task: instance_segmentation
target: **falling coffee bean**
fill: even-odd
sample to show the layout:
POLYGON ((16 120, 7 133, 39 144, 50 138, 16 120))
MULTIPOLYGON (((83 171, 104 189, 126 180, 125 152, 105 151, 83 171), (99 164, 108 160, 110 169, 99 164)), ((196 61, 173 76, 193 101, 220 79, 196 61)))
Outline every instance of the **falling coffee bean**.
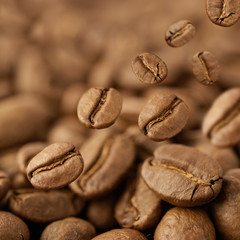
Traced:
POLYGON ((168 71, 167 68, 166 64, 156 55, 151 53, 144 53, 140 54, 134 59, 132 63, 132 67, 133 71, 139 80, 146 84, 148 84, 152 85, 157 84, 163 81, 167 76, 168 71))
POLYGON ((196 31, 195 28, 189 20, 181 20, 171 25, 167 31, 165 35, 165 39, 168 45, 172 47, 179 47, 184 45, 194 37, 196 31))

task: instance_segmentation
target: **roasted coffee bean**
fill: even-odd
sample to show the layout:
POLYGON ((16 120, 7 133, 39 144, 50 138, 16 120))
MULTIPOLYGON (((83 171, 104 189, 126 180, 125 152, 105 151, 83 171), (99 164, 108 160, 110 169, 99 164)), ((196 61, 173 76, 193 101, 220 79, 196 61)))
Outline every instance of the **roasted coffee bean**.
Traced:
POLYGON ((156 193, 149 189, 143 180, 140 174, 140 169, 141 165, 140 165, 137 176, 128 183, 126 189, 117 203, 115 209, 115 216, 120 226, 127 228, 133 228, 139 230, 144 230, 149 229, 155 226, 159 220, 162 212, 162 202, 160 198, 156 193))
POLYGON ((85 240, 90 240, 96 235, 96 231, 93 225, 85 220, 78 218, 73 217, 69 217, 62 220, 59 220, 52 223, 47 226, 42 233, 40 240, 70 240, 78 239, 85 240))
POLYGON ((210 20, 214 23, 221 26, 227 27, 231 26, 237 22, 239 18, 239 8, 240 10, 239 1, 237 0, 206 0, 206 8, 207 14, 210 20))
POLYGON ((79 101, 77 110, 78 118, 82 124, 89 128, 95 128, 99 129, 108 127, 114 123, 120 113, 122 106, 122 98, 119 92, 112 88, 92 88, 85 92, 79 101))
POLYGON ((143 53, 141 54, 140 54, 134 59, 132 63, 132 67, 133 71, 139 80, 146 84, 151 84, 149 85, 157 84, 161 82, 167 77, 167 73, 168 73, 167 67, 164 61, 156 55, 151 53, 143 53))
POLYGON ((88 220, 97 228, 103 230, 109 230, 117 226, 117 223, 114 217, 114 210, 115 200, 113 194, 100 198, 94 200, 91 200, 88 205, 88 208, 86 214, 88 220))
POLYGON ((117 185, 122 179, 128 171, 132 165, 135 159, 135 151, 134 144, 131 138, 125 134, 111 135, 111 131, 107 132, 101 132, 96 134, 91 138, 82 146, 80 150, 83 155, 84 159, 84 170, 80 177, 72 183, 70 185, 71 190, 78 194, 79 196, 90 199, 103 195, 114 189, 117 185))
POLYGON ((68 217, 77 215, 81 211, 84 206, 84 201, 76 196, 71 191, 67 190, 53 190, 48 192, 32 189, 19 189, 14 191, 14 192, 10 199, 9 207, 13 213, 22 218, 29 220, 33 222, 41 223, 45 223, 68 217))
POLYGON ((142 177, 150 188, 159 194, 160 197, 165 201, 177 206, 188 207, 199 206, 207 203, 213 200, 220 192, 222 184, 222 169, 218 162, 205 154, 191 147, 175 144, 167 144, 162 146, 161 146, 154 151, 154 156, 145 161, 142 168, 142 177))
POLYGON ((26 174, 26 170, 27 166, 31 159, 45 148, 48 144, 45 142, 30 142, 32 143, 28 143, 22 146, 17 153, 17 154, 16 158, 19 169, 22 173, 26 174))
POLYGON ((9 189, 11 184, 10 179, 6 173, 0 170, 0 200, 5 196, 9 189))
POLYGON ((32 159, 29 163, 27 167, 27 176, 32 185, 36 188, 41 189, 47 190, 51 189, 55 189, 63 187, 74 181, 81 173, 83 169, 83 160, 81 155, 79 151, 75 149, 73 145, 69 143, 56 143, 50 145, 44 149, 32 159))
POLYGON ((238 168, 239 166, 239 159, 235 153, 232 148, 223 148, 217 147, 208 142, 206 142, 199 144, 195 145, 196 148, 201 151, 205 153, 213 158, 218 161, 218 162, 221 166, 223 170, 223 174, 225 174, 229 169, 238 168))
POLYGON ((191 209, 175 207, 169 210, 164 216, 161 220, 156 229, 154 235, 154 240, 170 239, 179 240, 215 240, 216 238, 215 230, 213 224, 208 216, 204 210, 198 209, 191 208, 191 209))
POLYGON ((127 239, 136 240, 147 240, 147 238, 140 232, 136 230, 130 229, 113 229, 113 230, 106 232, 95 237, 91 240, 123 240, 127 239))
POLYGON ((30 235, 28 227, 22 220, 10 212, 0 211, 0 239, 3 240, 28 240, 30 239, 30 235))
POLYGON ((168 45, 172 47, 179 47, 184 45, 194 37, 196 30, 195 28, 189 20, 181 20, 171 25, 167 31, 165 35, 165 39, 168 45))
POLYGON ((230 240, 240 239, 239 219, 240 213, 240 180, 232 176, 226 176, 223 180, 223 186, 219 196, 215 199, 211 205, 212 214, 216 229, 220 233, 221 239, 225 239, 230 240))
POLYGON ((240 88, 235 88, 227 90, 223 93, 216 99, 207 113, 204 119, 202 128, 205 135, 210 139, 212 144, 221 147, 233 146, 237 144, 240 140, 240 88))
POLYGON ((9 147, 24 142, 38 139, 43 136, 49 122, 55 115, 50 103, 49 105, 44 99, 32 95, 22 94, 20 95, 16 95, 5 99, 0 102, 0 148, 9 147))
POLYGON ((195 76, 197 80, 201 83, 205 85, 211 85, 216 81, 217 81, 219 76, 220 66, 215 56, 210 52, 206 51, 202 51, 195 54, 192 59, 192 69, 195 76))
POLYGON ((155 141, 160 141, 168 139, 176 135, 183 129, 187 122, 189 115, 189 110, 186 104, 179 98, 174 94, 170 92, 160 92, 153 96, 147 103, 143 108, 139 115, 138 124, 140 129, 146 136, 155 141))
POLYGON ((229 170, 224 174, 224 177, 231 176, 239 179, 240 181, 240 168, 233 168, 229 170))

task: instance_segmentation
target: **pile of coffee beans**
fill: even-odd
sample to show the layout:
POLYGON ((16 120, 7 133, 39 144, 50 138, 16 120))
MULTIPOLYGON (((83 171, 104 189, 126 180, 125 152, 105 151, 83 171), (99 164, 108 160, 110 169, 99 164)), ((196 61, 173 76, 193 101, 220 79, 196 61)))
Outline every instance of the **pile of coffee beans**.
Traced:
POLYGON ((0 0, 0 240, 141 240, 236 240, 240 239, 240 48, 240 0, 185 0, 177 1, 161 0, 103 1, 65 0, 0 0))

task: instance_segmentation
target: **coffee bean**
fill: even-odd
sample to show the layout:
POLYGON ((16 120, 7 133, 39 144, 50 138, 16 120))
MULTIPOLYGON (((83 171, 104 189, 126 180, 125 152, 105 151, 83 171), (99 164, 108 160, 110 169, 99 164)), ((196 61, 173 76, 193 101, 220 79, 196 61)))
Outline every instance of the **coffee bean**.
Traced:
POLYGON ((16 158, 19 169, 22 173, 26 174, 26 170, 27 166, 31 159, 45 148, 48 144, 44 142, 32 142, 24 145, 18 150, 16 158))
POLYGON ((202 128, 204 133, 210 140, 212 144, 221 147, 233 146, 237 144, 240 140, 240 88, 233 88, 228 90, 223 93, 216 99, 207 113, 204 119, 202 128))
POLYGON ((28 227, 22 220, 10 212, 0 211, 0 239, 3 240, 28 240, 30 239, 30 235, 28 227))
POLYGON ((212 202, 211 206, 211 210, 216 229, 219 233, 222 239, 240 239, 239 219, 240 211, 240 180, 232 176, 226 176, 223 180, 223 184, 222 189, 218 197, 212 202))
POLYGON ((85 220, 78 218, 73 217, 69 217, 62 220, 59 220, 52 223, 47 226, 42 233, 40 240, 54 240, 73 239, 90 240, 96 235, 96 231, 93 225, 85 220))
POLYGON ((11 181, 10 183, 10 179, 6 173, 0 170, 0 200, 5 196, 8 191, 10 187, 11 181))
POLYGON ((171 25, 167 31, 165 35, 165 39, 168 45, 172 47, 179 47, 184 45, 194 37, 196 30, 195 28, 189 20, 181 20, 171 25))
POLYGON ((160 141, 168 139, 174 136, 180 132, 184 127, 187 122, 189 115, 189 110, 186 104, 179 98, 174 94, 170 92, 160 92, 153 96, 143 108, 139 115, 138 124, 140 129, 146 136, 155 141, 160 141))
POLYGON ((154 240, 170 239, 179 240, 215 240, 216 238, 215 230, 213 224, 208 216, 204 210, 200 209, 193 209, 195 208, 190 209, 184 208, 174 207, 167 212, 161 220, 156 229, 154 235, 154 240))
POLYGON ((130 229, 113 229, 113 230, 103 233, 93 238, 92 240, 118 240, 123 239, 140 240, 147 240, 147 238, 140 232, 136 230, 130 229))
POLYGON ((10 199, 9 207, 13 213, 20 217, 28 220, 33 222, 42 223, 52 222, 53 221, 71 216, 75 216, 81 211, 84 206, 84 201, 76 196, 71 191, 67 190, 53 190, 48 192, 32 189, 19 189, 14 191, 14 192, 10 199))
POLYGON ((20 94, 21 95, 15 95, 5 99, 0 102, 0 148, 4 148, 8 147, 28 141, 34 140, 38 139, 43 136, 45 132, 49 122, 54 116, 57 112, 53 110, 51 104, 47 103, 47 101, 37 96, 20 94))
POLYGON ((59 188, 63 187, 67 185, 76 179, 81 173, 83 169, 83 160, 80 153, 75 148, 72 144, 68 143, 56 143, 51 145, 50 145, 44 149, 32 159, 29 163, 27 167, 27 176, 32 185, 36 188, 46 190, 59 188))
POLYGON ((177 206, 190 207, 203 205, 213 200, 217 196, 221 189, 222 183, 222 169, 217 161, 191 147, 174 144, 168 144, 161 146, 154 151, 154 156, 146 160, 143 165, 141 174, 148 186, 153 190, 158 193, 163 200, 177 206))
POLYGON ((149 229, 155 226, 159 220, 162 212, 162 202, 160 198, 156 193, 149 189, 143 180, 140 175, 140 169, 141 165, 140 165, 137 176, 136 176, 127 183, 127 187, 121 197, 118 201, 115 208, 115 216, 120 226, 127 228, 133 228, 139 230, 144 230, 149 229))
POLYGON ((231 26, 237 22, 239 18, 239 8, 240 10, 239 1, 237 0, 206 0, 206 8, 207 14, 210 20, 214 23, 221 26, 227 27, 231 26))
POLYGON ((84 170, 80 177, 72 183, 70 185, 71 190, 80 196, 86 198, 91 199, 105 194, 115 188, 117 184, 121 181, 132 165, 135 159, 135 151, 134 144, 131 138, 124 134, 113 135, 111 131, 108 132, 101 132, 96 134, 83 145, 80 150, 84 157, 84 170))
POLYGON ((148 84, 152 85, 157 84, 161 82, 167 77, 167 73, 168 73, 167 67, 163 60, 156 55, 151 53, 143 53, 141 54, 140 54, 134 59, 132 63, 132 67, 133 71, 139 80, 146 84, 148 84))
POLYGON ((120 113, 122 106, 122 98, 119 92, 112 88, 92 88, 85 92, 79 101, 77 110, 78 118, 82 124, 89 128, 95 128, 99 129, 108 127, 114 123, 120 113))
POLYGON ((214 55, 210 52, 206 51, 202 51, 204 52, 199 52, 194 55, 192 61, 192 69, 195 76, 198 81, 205 85, 212 85, 218 79, 219 75, 220 67, 218 62, 214 55))

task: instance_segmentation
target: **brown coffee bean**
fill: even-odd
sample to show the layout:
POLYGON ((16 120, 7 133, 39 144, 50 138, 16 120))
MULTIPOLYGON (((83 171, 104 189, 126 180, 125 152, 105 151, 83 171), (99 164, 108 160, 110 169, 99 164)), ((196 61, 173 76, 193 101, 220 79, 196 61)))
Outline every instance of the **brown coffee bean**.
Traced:
POLYGON ((134 144, 132 140, 129 136, 122 134, 114 135, 111 131, 103 132, 101 132, 94 135, 82 146, 80 150, 84 157, 84 170, 80 177, 72 183, 70 185, 71 190, 79 195, 79 196, 90 199, 103 195, 112 190, 113 190, 122 179, 128 171, 134 162, 135 158, 135 151, 134 144))
POLYGON ((28 227, 22 220, 10 212, 0 211, 0 239, 3 240, 28 240, 30 239, 30 235, 28 227))
POLYGON ((92 240, 121 240, 125 239, 138 240, 147 240, 147 238, 140 232, 136 230, 130 229, 113 229, 113 230, 103 233, 93 238, 92 240))
POLYGON ((42 223, 52 222, 53 221, 71 216, 75 216, 81 211, 84 206, 84 201, 76 196, 71 191, 67 190, 53 190, 48 192, 32 189, 19 189, 14 191, 14 192, 10 199, 9 207, 13 213, 22 218, 29 220, 33 222, 42 223))
POLYGON ((81 155, 78 150, 75 150, 75 148, 72 144, 68 143, 56 143, 50 145, 44 149, 38 154, 32 158, 27 167, 27 176, 32 185, 36 188, 46 190, 59 188, 63 187, 67 185, 76 179, 81 173, 83 169, 83 160, 81 155))
POLYGON ((161 82, 167 77, 167 73, 168 73, 167 67, 164 61, 156 55, 151 53, 143 53, 141 54, 140 54, 134 59, 132 63, 132 67, 133 71, 139 80, 146 84, 151 84, 149 85, 157 84, 161 82))
POLYGON ((219 75, 220 67, 218 62, 214 55, 210 52, 206 51, 202 51, 195 54, 192 59, 192 70, 195 76, 198 81, 205 85, 212 85, 218 79, 219 75))
POLYGON ((10 179, 6 173, 0 170, 0 200, 5 196, 9 189, 11 184, 10 179))
POLYGON ((167 212, 161 220, 156 229, 154 235, 154 240, 170 239, 179 240, 215 240, 216 238, 215 230, 213 224, 208 216, 204 210, 198 209, 191 208, 191 209, 175 207, 167 211, 167 212))
POLYGON ((121 227, 129 228, 133 228, 139 230, 144 230, 149 229, 155 226, 159 220, 162 212, 162 202, 160 198, 156 193, 149 189, 141 177, 140 172, 140 168, 139 166, 138 174, 132 179, 127 183, 127 187, 122 195, 118 201, 115 208, 115 216, 118 222, 121 227))
POLYGON ((90 240, 96 235, 96 231, 94 226, 89 222, 85 220, 78 218, 73 217, 69 217, 62 220, 59 220, 52 223, 47 226, 42 233, 40 240, 61 240, 66 239, 64 240, 70 239, 74 240, 72 239, 90 240))
POLYGON ((48 144, 44 142, 32 142, 24 145, 18 150, 16 158, 19 169, 22 173, 26 174, 26 170, 27 166, 31 159, 45 148, 48 144))
POLYGON ((122 106, 122 98, 119 92, 112 88, 92 88, 85 92, 79 101, 77 110, 78 118, 82 124, 89 128, 95 128, 99 129, 108 127, 114 123, 120 113, 122 106))
POLYGON ((199 144, 195 145, 196 148, 201 151, 205 153, 213 158, 218 161, 218 162, 221 166, 223 170, 223 174, 225 174, 229 169, 238 168, 239 166, 239 160, 232 148, 220 148, 213 145, 208 142, 206 142, 199 144))
POLYGON ((237 22, 239 18, 239 8, 240 10, 239 1, 237 0, 206 0, 206 8, 207 14, 210 20, 214 23, 221 26, 227 27, 231 26, 237 22))
POLYGON ((170 92, 160 92, 153 96, 143 108, 139 115, 138 124, 140 129, 146 136, 155 141, 160 141, 168 139, 176 135, 183 129, 187 122, 189 115, 189 110, 186 104, 179 98, 174 94, 170 92))
POLYGON ((224 174, 224 177, 231 176, 239 179, 240 181, 240 168, 233 168, 229 170, 224 174))
POLYGON ((237 144, 240 140, 240 88, 233 88, 228 90, 223 93, 216 99, 207 113, 204 119, 202 128, 204 133, 210 140, 212 144, 221 147, 233 146, 237 144))
POLYGON ((24 94, 20 95, 15 95, 5 99, 0 102, 0 148, 10 147, 16 144, 37 139, 43 136, 46 130, 47 126, 49 122, 54 116, 56 112, 53 110, 51 105, 41 98, 31 95, 24 94))
POLYGON ((239 219, 240 213, 240 180, 232 176, 226 176, 223 180, 223 186, 221 191, 218 197, 212 202, 211 207, 212 214, 216 229, 219 233, 222 239, 226 239, 231 240, 240 239, 239 219))
POLYGON ((165 35, 165 39, 168 45, 172 47, 179 47, 184 45, 194 37, 196 30, 195 28, 189 20, 181 20, 171 25, 167 31, 165 35))
POLYGON ((99 229, 104 230, 109 230, 117 226, 117 223, 114 217, 114 210, 115 200, 113 194, 106 196, 105 197, 96 199, 89 202, 87 211, 86 216, 87 214, 87 219, 99 229))
POLYGON ((222 183, 222 169, 217 161, 191 147, 183 146, 185 145, 168 144, 161 146, 154 151, 154 157, 148 159, 144 162, 141 173, 143 178, 149 187, 160 195, 160 198, 174 205, 186 207, 199 206, 207 203, 213 200, 217 196, 221 189, 222 183))

